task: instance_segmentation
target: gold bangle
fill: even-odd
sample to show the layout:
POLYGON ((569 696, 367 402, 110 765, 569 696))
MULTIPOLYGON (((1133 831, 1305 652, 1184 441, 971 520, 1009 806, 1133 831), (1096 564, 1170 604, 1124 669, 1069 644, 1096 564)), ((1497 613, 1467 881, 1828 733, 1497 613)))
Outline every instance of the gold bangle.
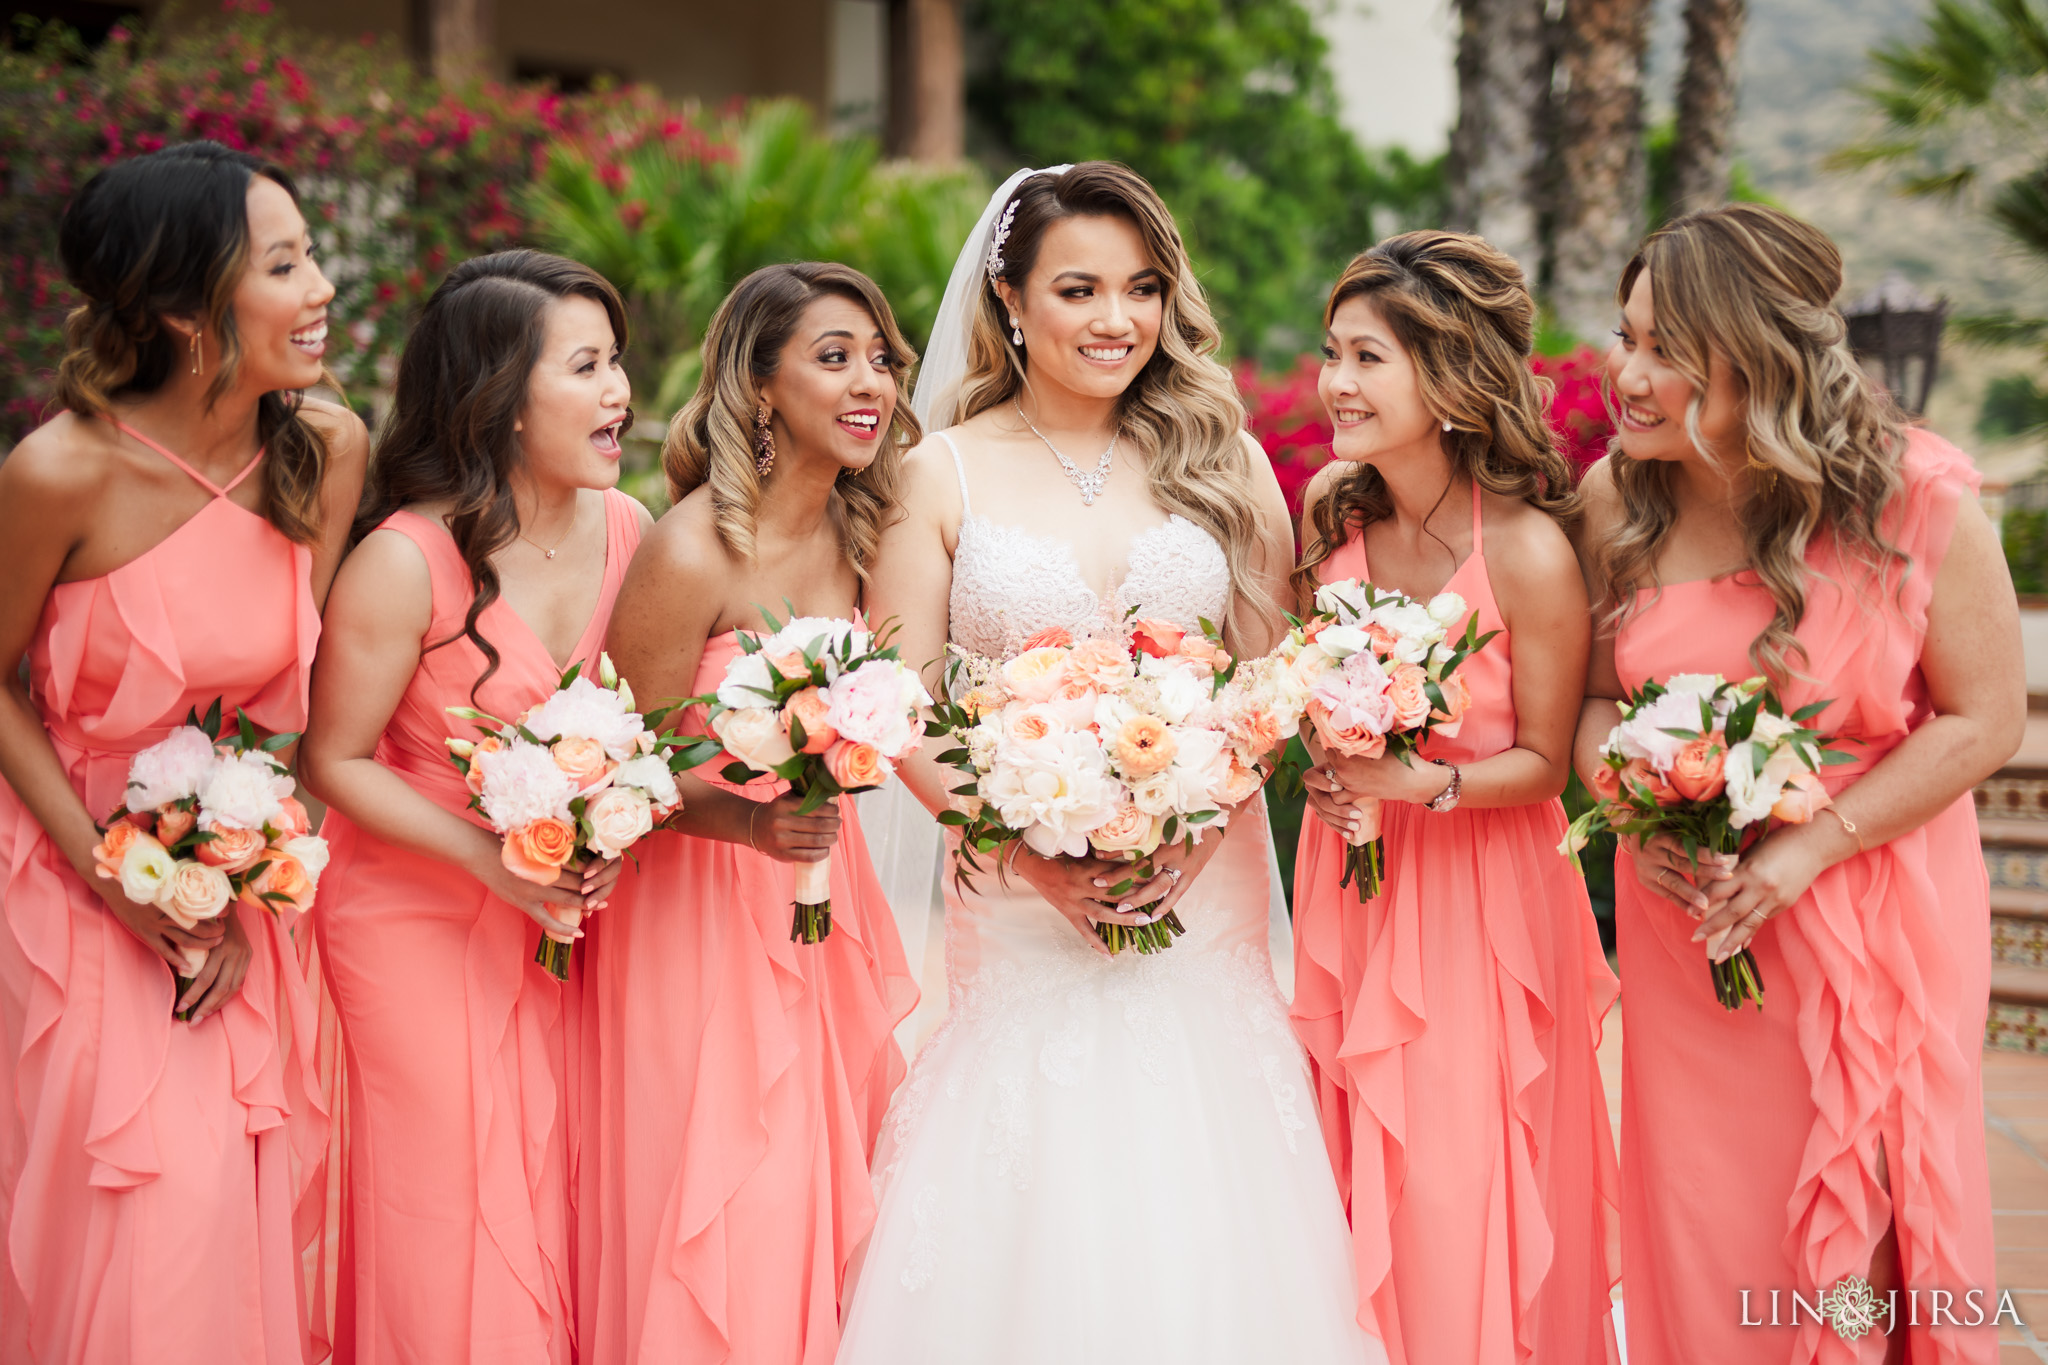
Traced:
POLYGON ((1832 814, 1856 842, 1858 854, 1867 852, 1865 841, 1859 832, 1858 827, 1845 816, 1833 804, 1822 808, 1828 813, 1832 814))
POLYGON ((760 851, 754 837, 754 824, 759 810, 764 803, 756 802, 750 802, 752 808, 749 815, 747 834, 747 842, 751 850, 759 855, 760 851))

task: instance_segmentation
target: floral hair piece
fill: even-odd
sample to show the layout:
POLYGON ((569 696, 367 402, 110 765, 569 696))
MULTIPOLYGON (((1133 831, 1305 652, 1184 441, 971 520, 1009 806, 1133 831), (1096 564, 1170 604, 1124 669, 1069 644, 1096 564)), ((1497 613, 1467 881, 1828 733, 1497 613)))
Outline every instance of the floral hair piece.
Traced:
POLYGON ((991 279, 1003 277, 1006 266, 1002 249, 1011 231, 1019 200, 1014 195, 1005 207, 995 226, 990 242, 987 261, 987 272, 991 279))

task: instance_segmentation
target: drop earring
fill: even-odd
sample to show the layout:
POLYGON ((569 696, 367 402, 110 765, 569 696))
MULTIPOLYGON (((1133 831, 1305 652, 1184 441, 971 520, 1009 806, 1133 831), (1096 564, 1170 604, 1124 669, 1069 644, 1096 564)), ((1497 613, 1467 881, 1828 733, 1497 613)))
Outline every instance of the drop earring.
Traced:
POLYGON ((1011 338, 1013 345, 1020 347, 1024 344, 1019 321, 1014 315, 1009 321, 1012 329, 1011 338))
POLYGON ((766 478, 772 468, 776 453, 770 424, 771 410, 765 403, 758 407, 754 416, 754 433, 755 467, 757 476, 766 478))
POLYGON ((190 339, 191 373, 196 376, 203 373, 201 346, 201 331, 195 330, 190 339))
POLYGON ((1453 429, 1453 423, 1448 419, 1444 419, 1440 427, 1444 433, 1450 433, 1453 429))

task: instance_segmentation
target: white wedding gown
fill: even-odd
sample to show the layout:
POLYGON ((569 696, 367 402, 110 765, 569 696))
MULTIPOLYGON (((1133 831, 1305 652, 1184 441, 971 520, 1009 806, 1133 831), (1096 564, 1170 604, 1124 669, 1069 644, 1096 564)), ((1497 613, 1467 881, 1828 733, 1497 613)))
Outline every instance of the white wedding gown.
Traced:
MULTIPOLYGON (((896 1095, 874 1155, 879 1218, 850 1278, 840 1365, 1077 1365, 1384 1362, 1384 1351, 1357 1327, 1351 1243, 1314 1108, 1314 1092, 1268 957, 1269 837, 1262 803, 1254 801, 1229 826, 1220 849, 1176 907, 1188 932, 1163 954, 1102 957, 1019 878, 1004 888, 991 871, 964 894, 948 878, 945 923, 949 1010, 896 1095)), ((1126 581, 1107 605, 1084 584, 1067 545, 972 515, 964 515, 953 570, 950 637, 970 651, 1007 658, 1034 632, 1057 624, 1083 639, 1130 608, 1188 625, 1221 618, 1229 589, 1223 553, 1206 533, 1180 517, 1134 538, 1126 581)))

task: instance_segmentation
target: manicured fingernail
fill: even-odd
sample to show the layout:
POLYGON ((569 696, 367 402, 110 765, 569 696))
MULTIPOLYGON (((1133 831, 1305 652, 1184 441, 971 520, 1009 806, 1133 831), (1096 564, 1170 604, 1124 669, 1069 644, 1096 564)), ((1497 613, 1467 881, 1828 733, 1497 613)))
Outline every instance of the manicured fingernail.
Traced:
POLYGON ((1117 906, 1117 913, 1122 914, 1126 914, 1130 913, 1132 906, 1128 903, 1122 903, 1117 906))
POLYGON ((1105 878, 1094 878, 1092 884, 1099 889, 1105 887, 1109 884, 1105 878))

